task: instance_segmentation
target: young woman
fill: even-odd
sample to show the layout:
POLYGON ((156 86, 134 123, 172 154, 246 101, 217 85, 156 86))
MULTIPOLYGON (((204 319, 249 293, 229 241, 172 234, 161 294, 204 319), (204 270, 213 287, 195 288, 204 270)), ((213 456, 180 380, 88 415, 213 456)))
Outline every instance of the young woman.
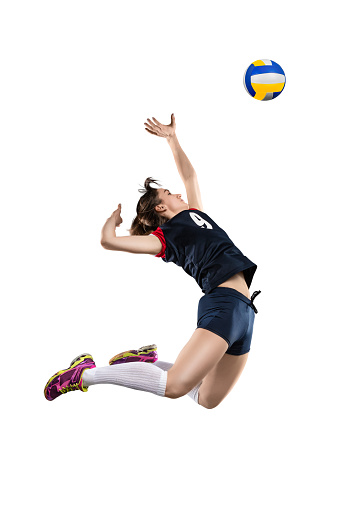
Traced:
POLYGON ((97 369, 91 355, 87 354, 80 355, 71 362, 70 367, 53 375, 46 384, 44 393, 47 400, 53 400, 62 394, 72 390, 87 391, 92 384, 116 384, 170 398, 177 398, 187 394, 197 403, 210 410, 220 404, 237 382, 246 364, 250 348, 256 309, 252 301, 260 291, 255 291, 250 299, 249 289, 257 266, 238 249, 225 232, 204 212, 196 173, 180 145, 175 133, 175 119, 172 113, 171 124, 163 125, 154 118, 145 123, 147 132, 166 139, 172 150, 177 167, 186 189, 188 204, 181 198, 181 194, 173 194, 167 189, 150 187, 150 183, 157 183, 151 178, 146 179, 142 196, 137 205, 137 215, 132 224, 129 236, 116 237, 115 229, 122 223, 120 203, 103 227, 101 244, 105 249, 133 253, 149 254, 160 258, 165 262, 174 262, 197 281, 204 294, 199 301, 197 329, 179 354, 174 364, 158 360, 155 343, 137 350, 126 351, 111 358, 108 366, 97 369))

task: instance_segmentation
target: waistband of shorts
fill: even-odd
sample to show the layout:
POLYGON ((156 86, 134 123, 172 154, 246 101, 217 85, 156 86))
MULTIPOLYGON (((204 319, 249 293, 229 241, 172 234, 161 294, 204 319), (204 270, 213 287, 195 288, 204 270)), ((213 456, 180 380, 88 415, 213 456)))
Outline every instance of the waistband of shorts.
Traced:
POLYGON ((242 300, 248 304, 251 304, 251 300, 246 297, 246 296, 235 289, 227 287, 215 287, 215 288, 211 290, 209 294, 214 294, 218 293, 223 294, 228 294, 238 298, 242 300))
POLYGON ((209 294, 231 295, 243 301, 253 308, 253 309, 257 314, 257 310, 253 303, 253 301, 256 297, 257 295, 261 293, 261 291, 254 291, 250 299, 249 300, 246 296, 235 289, 227 287, 215 287, 215 288, 211 290, 209 294))

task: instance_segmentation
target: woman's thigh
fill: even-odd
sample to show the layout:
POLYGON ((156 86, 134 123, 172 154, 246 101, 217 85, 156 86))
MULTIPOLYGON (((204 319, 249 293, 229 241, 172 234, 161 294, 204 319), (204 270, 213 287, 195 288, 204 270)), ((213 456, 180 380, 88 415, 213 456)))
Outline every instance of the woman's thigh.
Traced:
POLYGON ((200 382, 223 357, 228 346, 225 340, 218 335, 202 328, 198 328, 194 332, 191 338, 181 351, 172 367, 168 370, 167 374, 166 397, 175 398, 185 395, 187 393, 200 382))
POLYGON ((204 378, 199 390, 199 404, 208 408, 213 408, 220 404, 224 398, 228 395, 238 380, 246 364, 249 353, 237 356, 228 354, 226 353, 221 359, 210 371, 204 378))

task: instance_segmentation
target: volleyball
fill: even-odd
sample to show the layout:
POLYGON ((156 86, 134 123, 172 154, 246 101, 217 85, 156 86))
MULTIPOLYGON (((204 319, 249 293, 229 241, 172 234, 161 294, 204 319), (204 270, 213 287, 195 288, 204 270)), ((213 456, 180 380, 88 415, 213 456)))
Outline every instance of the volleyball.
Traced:
POLYGON ((247 69, 244 74, 244 85, 246 90, 253 98, 264 101, 276 98, 282 91, 284 89, 286 80, 284 72, 280 65, 273 61, 266 59, 254 61, 247 69))

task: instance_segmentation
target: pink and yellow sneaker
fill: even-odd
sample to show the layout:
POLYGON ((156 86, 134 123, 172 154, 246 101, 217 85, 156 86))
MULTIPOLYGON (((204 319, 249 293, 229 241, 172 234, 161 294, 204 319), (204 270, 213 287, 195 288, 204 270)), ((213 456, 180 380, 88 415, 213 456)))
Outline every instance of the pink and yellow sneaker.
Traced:
POLYGON ((71 363, 69 368, 59 371, 50 378, 44 389, 44 395, 47 400, 51 401, 58 397, 64 393, 75 390, 88 391, 87 387, 83 386, 83 382, 82 377, 84 370, 94 368, 96 367, 95 362, 90 354, 82 354, 74 359, 71 363))
POLYGON ((152 344, 150 345, 141 347, 137 350, 131 350, 125 351, 116 355, 109 360, 109 364, 112 365, 129 362, 146 362, 153 363, 157 361, 158 357, 156 349, 157 349, 157 344, 152 344))

